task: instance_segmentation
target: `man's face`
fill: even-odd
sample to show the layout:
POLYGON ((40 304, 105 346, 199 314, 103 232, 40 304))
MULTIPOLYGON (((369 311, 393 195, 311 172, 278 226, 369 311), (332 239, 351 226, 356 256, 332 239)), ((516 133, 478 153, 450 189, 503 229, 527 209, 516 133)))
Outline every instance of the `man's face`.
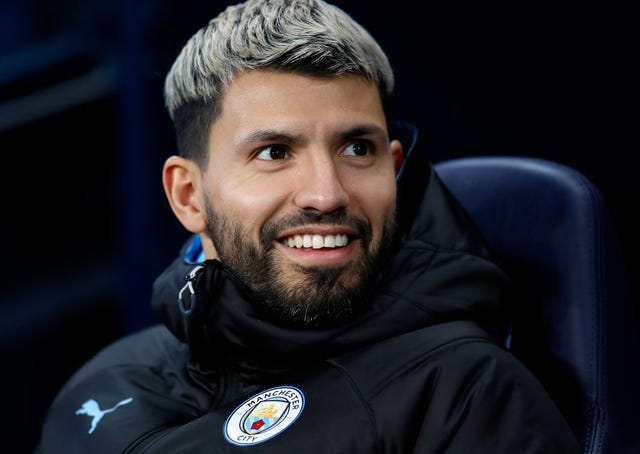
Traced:
POLYGON ((207 212, 208 228, 218 258, 255 292, 258 302, 281 321, 295 325, 319 325, 336 322, 348 317, 366 301, 366 294, 391 246, 394 230, 396 189, 395 174, 402 158, 402 149, 397 141, 389 142, 384 114, 376 86, 354 76, 314 78, 287 73, 262 71, 243 72, 228 88, 224 98, 221 114, 213 124, 209 138, 209 162, 203 177, 203 198, 207 212))

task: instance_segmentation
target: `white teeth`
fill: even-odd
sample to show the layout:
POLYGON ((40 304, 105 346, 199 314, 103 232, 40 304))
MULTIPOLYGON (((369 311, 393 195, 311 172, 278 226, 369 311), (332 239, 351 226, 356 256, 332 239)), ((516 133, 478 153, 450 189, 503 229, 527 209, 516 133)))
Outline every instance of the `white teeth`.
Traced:
POLYGON ((297 248, 314 248, 312 249, 329 248, 342 247, 348 245, 348 237, 346 234, 336 235, 325 235, 325 236, 317 234, 312 235, 308 234, 302 235, 296 234, 296 235, 286 238, 284 242, 288 247, 297 248))
POLYGON ((312 244, 312 239, 311 235, 305 234, 303 237, 303 247, 307 248, 312 247, 313 243, 312 244))

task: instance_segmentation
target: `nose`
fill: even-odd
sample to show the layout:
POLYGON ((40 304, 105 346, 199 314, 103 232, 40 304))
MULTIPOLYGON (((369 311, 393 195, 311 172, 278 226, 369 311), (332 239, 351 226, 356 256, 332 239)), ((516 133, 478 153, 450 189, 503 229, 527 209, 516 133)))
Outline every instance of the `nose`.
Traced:
POLYGON ((330 157, 309 160, 302 172, 301 172, 298 184, 298 189, 295 196, 295 204, 302 209, 313 209, 324 213, 328 213, 347 206, 349 202, 349 195, 343 183, 344 176, 341 176, 336 162, 330 157))

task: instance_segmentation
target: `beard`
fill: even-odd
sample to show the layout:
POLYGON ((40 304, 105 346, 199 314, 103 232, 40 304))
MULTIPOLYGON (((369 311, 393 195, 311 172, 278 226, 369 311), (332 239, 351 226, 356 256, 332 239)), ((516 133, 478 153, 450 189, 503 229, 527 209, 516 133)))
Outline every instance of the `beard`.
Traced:
POLYGON ((366 305, 378 274, 391 250, 396 228, 394 209, 387 213, 380 240, 373 242, 371 225, 364 220, 340 210, 326 214, 313 210, 302 210, 280 219, 267 221, 261 230, 259 242, 252 241, 247 228, 216 211, 205 194, 205 205, 208 222, 208 231, 222 263, 251 290, 253 303, 269 316, 283 324, 291 326, 320 327, 334 325, 350 318, 366 305), (341 266, 303 266, 288 260, 278 253, 274 245, 279 235, 285 229, 311 224, 346 225, 358 231, 359 243, 356 258, 341 266))

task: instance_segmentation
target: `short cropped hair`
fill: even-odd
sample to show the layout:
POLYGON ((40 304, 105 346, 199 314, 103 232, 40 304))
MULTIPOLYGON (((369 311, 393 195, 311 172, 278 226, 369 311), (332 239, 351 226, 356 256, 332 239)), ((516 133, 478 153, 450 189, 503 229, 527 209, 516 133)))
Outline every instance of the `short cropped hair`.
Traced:
POLYGON ((367 31, 343 10, 322 0, 248 0, 242 3, 228 7, 192 36, 181 51, 166 77, 164 91, 166 107, 175 127, 179 154, 193 160, 202 168, 206 168, 208 135, 211 125, 219 114, 225 90, 238 74, 244 70, 265 69, 322 77, 355 74, 376 84, 386 113, 394 84, 393 72, 387 57, 379 45, 367 31))

